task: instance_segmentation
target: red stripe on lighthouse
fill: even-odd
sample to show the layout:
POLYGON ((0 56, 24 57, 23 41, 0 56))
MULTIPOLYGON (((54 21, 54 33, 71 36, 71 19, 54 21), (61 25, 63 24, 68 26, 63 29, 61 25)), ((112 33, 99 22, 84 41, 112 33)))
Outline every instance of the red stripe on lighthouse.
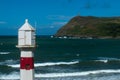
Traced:
POLYGON ((26 69, 27 70, 34 69, 34 61, 33 57, 21 57, 20 62, 20 69, 26 69))

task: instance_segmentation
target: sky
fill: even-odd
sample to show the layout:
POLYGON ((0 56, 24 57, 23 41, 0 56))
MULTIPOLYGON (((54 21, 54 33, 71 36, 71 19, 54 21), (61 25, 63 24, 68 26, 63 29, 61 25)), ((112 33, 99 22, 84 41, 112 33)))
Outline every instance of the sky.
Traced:
POLYGON ((106 17, 115 17, 120 16, 120 0, 0 0, 0 35, 16 35, 18 34, 18 30, 24 23, 26 18, 27 19, 28 19, 30 24, 37 29, 36 30, 37 35, 53 35, 64 25, 68 23, 71 18, 72 18, 79 15, 80 16, 89 16, 106 17))

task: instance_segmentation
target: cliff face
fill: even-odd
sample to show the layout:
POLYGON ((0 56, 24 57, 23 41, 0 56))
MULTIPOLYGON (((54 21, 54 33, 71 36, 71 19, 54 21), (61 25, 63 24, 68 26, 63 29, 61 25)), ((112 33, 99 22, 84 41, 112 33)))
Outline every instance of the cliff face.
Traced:
POLYGON ((58 30, 56 34, 54 35, 57 36, 64 36, 79 37, 116 37, 120 36, 120 17, 105 17, 107 18, 103 17, 95 17, 89 16, 85 17, 81 16, 77 16, 73 18, 68 22, 68 23, 58 30))

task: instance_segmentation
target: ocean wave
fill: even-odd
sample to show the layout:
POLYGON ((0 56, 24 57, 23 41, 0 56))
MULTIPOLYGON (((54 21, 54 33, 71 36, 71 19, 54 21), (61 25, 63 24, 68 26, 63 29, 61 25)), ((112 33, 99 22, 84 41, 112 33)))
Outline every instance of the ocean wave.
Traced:
POLYGON ((99 60, 113 60, 120 61, 120 59, 119 58, 115 58, 107 57, 98 57, 99 60))
POLYGON ((0 52, 1 55, 9 54, 11 52, 0 52))
POLYGON ((62 65, 70 65, 79 63, 79 61, 76 61, 72 62, 58 62, 54 63, 54 62, 42 63, 36 63, 35 65, 36 67, 43 66, 49 66, 62 65))
MULTIPOLYGON (((120 73, 120 69, 116 70, 111 70, 113 69, 109 70, 99 70, 89 71, 79 72, 65 73, 50 73, 40 74, 42 73, 38 74, 35 74, 35 78, 53 78, 66 77, 76 77, 79 76, 77 77, 83 76, 87 76, 88 78, 88 75, 93 75, 105 73, 103 74, 107 73, 105 74, 114 73, 120 73)), ((8 80, 13 79, 20 79, 20 74, 18 72, 14 72, 7 75, 5 74, 0 74, 0 79, 6 79, 4 80, 10 79, 8 80)))
POLYGON ((13 80, 16 79, 20 79, 20 74, 17 72, 13 72, 9 74, 0 74, 0 79, 8 80, 12 80, 11 79, 13 80))
MULTIPOLYGON (((37 67, 51 66, 55 66, 66 65, 72 65, 84 63, 85 65, 84 61, 80 60, 82 61, 77 60, 76 61, 66 62, 51 62, 39 63, 35 63, 34 66, 37 67)), ((91 63, 92 62, 101 63, 99 62, 103 63, 114 62, 115 61, 116 62, 120 62, 120 59, 115 59, 111 58, 113 59, 109 58, 110 59, 104 58, 105 59, 101 58, 103 59, 93 60, 88 60, 87 62, 91 63)), ((4 62, 0 62, 0 64, 3 63, 8 64, 6 65, 14 68, 19 68, 20 66, 20 64, 15 64, 19 62, 19 60, 17 61, 11 60, 7 60, 4 62), (11 65, 11 63, 12 63, 12 64, 11 65)))
MULTIPOLYGON (((70 62, 52 62, 40 63, 35 63, 35 67, 42 67, 47 66, 51 66, 64 65, 70 65, 79 63, 79 61, 74 61, 70 62)), ((15 68, 19 68, 20 66, 20 64, 16 64, 12 65, 7 65, 12 67, 15 68)))
POLYGON ((107 63, 109 61, 107 60, 95 60, 95 62, 100 62, 107 63))
POLYGON ((5 65, 5 64, 9 65, 10 64, 14 64, 18 62, 20 60, 16 60, 10 59, 11 60, 6 60, 2 62, 0 62, 0 65, 5 65))
POLYGON ((93 74, 98 74, 105 73, 109 74, 107 73, 120 73, 120 70, 97 70, 93 71, 90 71, 80 72, 66 73, 56 73, 42 74, 37 74, 34 76, 39 77, 50 77, 48 78, 53 77, 67 77, 80 76, 85 76, 93 74))
POLYGON ((20 64, 16 64, 12 65, 7 65, 14 68, 20 68, 20 64))
POLYGON ((120 61, 120 59, 116 58, 103 57, 99 57, 98 60, 94 60, 97 62, 99 62, 108 63, 110 61, 120 61))

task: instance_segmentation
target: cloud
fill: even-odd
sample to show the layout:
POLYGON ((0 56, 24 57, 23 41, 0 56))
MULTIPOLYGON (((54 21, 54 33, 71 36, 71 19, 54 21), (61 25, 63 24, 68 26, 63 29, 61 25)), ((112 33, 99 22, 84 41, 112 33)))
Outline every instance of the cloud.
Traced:
POLYGON ((60 15, 50 15, 46 17, 51 20, 68 20, 74 16, 70 16, 60 15))
POLYGON ((50 28, 55 28, 55 26, 50 26, 50 28))
POLYGON ((52 28, 59 28, 64 25, 68 23, 66 22, 54 22, 51 24, 52 25, 48 27, 52 28))
POLYGON ((8 22, 2 21, 0 21, 0 24, 6 24, 8 22))
POLYGON ((53 25, 61 25, 59 26, 64 25, 68 22, 54 22, 53 25))
POLYGON ((36 29, 50 29, 48 28, 52 29, 55 28, 59 28, 67 23, 68 22, 53 22, 50 24, 45 25, 41 25, 36 29))

